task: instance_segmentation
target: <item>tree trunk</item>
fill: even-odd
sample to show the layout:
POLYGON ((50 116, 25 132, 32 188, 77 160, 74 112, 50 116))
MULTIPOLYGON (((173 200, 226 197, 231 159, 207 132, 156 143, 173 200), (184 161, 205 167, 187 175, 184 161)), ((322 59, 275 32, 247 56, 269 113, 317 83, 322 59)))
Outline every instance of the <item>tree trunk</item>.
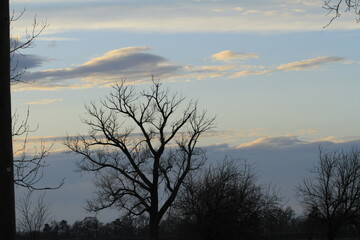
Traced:
POLYGON ((151 214, 150 217, 149 227, 150 237, 151 240, 158 240, 159 238, 159 227, 158 214, 154 213, 156 214, 151 214))
POLYGON ((335 230, 331 227, 328 227, 327 232, 327 240, 335 240, 335 236, 336 234, 335 230))
POLYGON ((159 163, 160 159, 158 155, 154 157, 153 170, 153 184, 151 190, 151 197, 150 218, 149 225, 150 239, 153 240, 158 240, 159 238, 159 220, 160 222, 159 215, 159 204, 158 189, 159 169, 159 163))
POLYGON ((0 240, 15 240, 15 208, 14 185, 13 159, 12 138, 11 109, 10 78, 10 29, 9 6, 9 0, 0 0, 0 240))
POLYGON ((151 207, 149 215, 150 215, 149 226, 150 239, 153 240, 158 240, 159 238, 159 224, 160 218, 159 220, 158 201, 157 187, 156 185, 153 191, 152 190, 151 203, 151 207))
POLYGON ((11 108, 10 74, 10 30, 9 7, 9 0, 0 0, 0 135, 0 212, 0 240, 15 240, 15 211, 14 188, 13 157, 12 140, 11 108))

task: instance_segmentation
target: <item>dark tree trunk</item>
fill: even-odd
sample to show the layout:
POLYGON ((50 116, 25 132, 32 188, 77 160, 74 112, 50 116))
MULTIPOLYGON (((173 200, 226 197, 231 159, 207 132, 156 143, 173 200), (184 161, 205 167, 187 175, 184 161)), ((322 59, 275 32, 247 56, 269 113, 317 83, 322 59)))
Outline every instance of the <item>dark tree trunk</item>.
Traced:
POLYGON ((150 237, 151 240, 158 240, 159 238, 159 227, 158 214, 154 214, 153 216, 150 215, 149 227, 150 237))
POLYGON ((335 240, 336 232, 332 227, 328 227, 327 232, 327 240, 335 240))
POLYGON ((152 189, 151 204, 151 208, 149 213, 150 217, 149 222, 149 229, 150 239, 153 240, 158 240, 159 238, 159 220, 158 201, 157 185, 153 185, 155 186, 153 190, 152 189))
POLYGON ((11 108, 10 76, 10 30, 9 7, 9 0, 0 0, 0 240, 15 240, 15 211, 14 188, 13 158, 12 139, 11 108))
POLYGON ((158 187, 159 171, 159 164, 160 158, 156 155, 154 159, 153 170, 153 184, 151 190, 151 199, 150 216, 149 227, 150 239, 153 240, 158 240, 159 238, 159 220, 160 222, 159 207, 158 187))

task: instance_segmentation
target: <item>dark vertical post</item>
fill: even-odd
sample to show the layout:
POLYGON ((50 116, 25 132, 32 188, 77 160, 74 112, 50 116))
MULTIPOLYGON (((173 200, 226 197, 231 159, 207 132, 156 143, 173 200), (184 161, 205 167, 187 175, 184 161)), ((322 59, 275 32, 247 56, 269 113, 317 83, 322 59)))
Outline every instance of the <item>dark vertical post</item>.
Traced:
POLYGON ((11 107, 10 75, 10 30, 9 7, 9 0, 0 0, 0 240, 15 240, 15 208, 14 185, 13 159, 12 138, 11 107))

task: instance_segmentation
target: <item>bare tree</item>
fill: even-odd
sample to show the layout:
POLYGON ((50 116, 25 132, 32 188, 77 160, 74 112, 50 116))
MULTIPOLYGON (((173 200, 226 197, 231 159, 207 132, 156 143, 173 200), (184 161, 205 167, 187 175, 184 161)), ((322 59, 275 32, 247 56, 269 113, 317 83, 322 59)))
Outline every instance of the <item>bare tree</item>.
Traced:
POLYGON ((327 240, 333 240, 340 229, 358 219, 360 215, 360 153, 359 149, 354 148, 348 152, 340 151, 324 152, 320 149, 318 164, 311 171, 313 177, 304 178, 302 182, 298 187, 298 195, 308 212, 317 212, 316 216, 323 224, 327 231, 327 240))
POLYGON ((150 90, 137 93, 133 86, 126 85, 124 81, 114 86, 113 91, 106 99, 101 101, 101 108, 94 103, 85 107, 91 119, 82 120, 90 127, 89 136, 68 137, 65 145, 72 151, 84 157, 77 163, 80 170, 96 173, 97 198, 87 202, 87 210, 96 211, 111 207, 116 207, 127 210, 131 214, 140 215, 146 212, 149 216, 150 239, 158 239, 158 226, 161 219, 172 204, 186 176, 190 172, 199 168, 205 161, 204 151, 196 146, 201 135, 213 127, 214 118, 208 118, 205 112, 199 112, 196 102, 190 101, 187 105, 183 106, 185 98, 172 93, 167 89, 163 89, 162 84, 154 79, 150 90))
POLYGON ((37 198, 36 202, 34 203, 31 198, 32 198, 32 191, 29 191, 24 198, 22 198, 19 200, 17 208, 21 216, 19 220, 18 225, 19 230, 28 235, 29 235, 31 240, 35 240, 39 239, 39 235, 45 223, 48 219, 50 214, 50 204, 45 202, 44 197, 45 199, 45 194, 43 194, 37 198))
POLYGON ((203 239, 232 239, 231 237, 242 235, 243 239, 250 235, 259 233, 261 220, 265 214, 278 205, 280 200, 277 193, 269 190, 269 188, 257 183, 257 178, 252 166, 245 162, 240 165, 238 161, 226 159, 214 167, 211 166, 198 176, 191 176, 187 179, 175 205, 175 208, 178 216, 183 216, 187 222, 193 223, 203 239))
POLYGON ((324 0, 324 3, 323 8, 327 10, 330 14, 334 14, 327 25, 325 27, 329 26, 335 19, 340 17, 341 16, 341 12, 348 12, 353 11, 357 18, 356 19, 357 22, 360 22, 360 0, 324 0))
MULTIPOLYGON (((31 48, 35 46, 35 40, 41 35, 44 30, 48 25, 46 20, 39 22, 35 15, 30 32, 26 29, 24 38, 25 39, 21 40, 17 37, 10 37, 10 50, 11 72, 11 83, 14 84, 21 82, 23 83, 25 82, 21 78, 27 69, 18 69, 19 64, 18 60, 14 60, 16 55, 22 55, 21 51, 27 49, 31 48)), ((20 14, 16 15, 15 10, 10 17, 10 23, 16 21, 21 18, 25 11, 24 9, 20 14)))
POLYGON ((31 47, 33 41, 42 31, 45 27, 46 23, 39 32, 35 31, 38 25, 35 18, 33 30, 30 34, 26 34, 26 42, 21 42, 15 39, 11 42, 10 29, 10 22, 17 19, 10 15, 9 0, 1 0, 0 3, 0 80, 1 84, 0 91, 0 130, 1 134, 0 141, 0 190, 1 194, 0 203, 0 239, 9 240, 15 239, 15 207, 14 184, 13 147, 12 140, 13 132, 11 105, 11 90, 10 88, 11 82, 18 82, 23 74, 23 71, 17 71, 17 63, 13 63, 11 67, 11 62, 15 53, 21 49, 31 47))
POLYGON ((14 150, 14 183, 18 186, 24 187, 30 190, 44 190, 57 189, 61 187, 64 183, 64 179, 61 180, 58 185, 54 186, 46 186, 44 187, 38 186, 41 179, 42 179, 44 170, 48 165, 45 158, 49 155, 52 145, 46 145, 42 139, 39 146, 34 146, 29 149, 28 137, 30 133, 35 132, 38 128, 31 128, 28 123, 30 113, 29 108, 24 119, 20 120, 19 116, 16 112, 13 114, 12 121, 13 126, 12 129, 13 142, 22 141, 19 147, 14 150))
MULTIPOLYGON (((39 187, 37 185, 43 176, 43 170, 47 165, 45 159, 48 155, 53 145, 46 146, 45 142, 41 141, 40 145, 30 148, 28 141, 29 134, 36 131, 38 127, 32 128, 28 124, 30 113, 28 108, 25 118, 21 120, 17 113, 12 114, 12 137, 14 142, 22 139, 22 143, 19 148, 14 150, 15 159, 13 160, 14 164, 14 183, 18 186, 24 187, 33 190, 38 190, 59 189, 64 183, 64 179, 56 186, 39 187)), ((38 22, 36 16, 34 18, 30 32, 26 28, 24 40, 21 40, 17 37, 11 37, 10 42, 11 80, 10 78, 11 84, 16 84, 20 82, 25 83, 27 82, 21 79, 27 68, 19 69, 19 63, 15 55, 23 55, 22 51, 35 46, 35 41, 47 26, 47 21, 38 22)), ((15 10, 10 17, 10 23, 18 20, 24 14, 25 10, 24 10, 17 16, 15 16, 15 10)))

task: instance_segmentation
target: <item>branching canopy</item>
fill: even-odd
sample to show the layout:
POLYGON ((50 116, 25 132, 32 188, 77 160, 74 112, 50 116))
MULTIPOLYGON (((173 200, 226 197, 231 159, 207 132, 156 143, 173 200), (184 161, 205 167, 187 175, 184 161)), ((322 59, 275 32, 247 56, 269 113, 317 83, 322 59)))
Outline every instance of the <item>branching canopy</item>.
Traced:
POLYGON ((334 231, 333 235, 344 226, 350 223, 360 216, 360 151, 357 149, 353 149, 349 152, 337 151, 325 153, 320 148, 319 163, 312 169, 312 178, 304 178, 298 189, 298 195, 309 212, 316 210, 317 214, 320 219, 329 230, 334 231))
POLYGON ((353 11, 356 16, 356 21, 359 22, 360 20, 360 0, 325 0, 324 3, 323 8, 327 10, 330 14, 334 13, 333 17, 331 18, 329 22, 325 27, 329 26, 335 19, 340 17, 342 11, 344 12, 348 12, 353 11))
POLYGON ((96 173, 97 198, 87 202, 87 209, 91 211, 97 211, 110 207, 116 207, 127 210, 131 214, 139 215, 148 212, 152 217, 155 213, 157 223, 172 204, 186 175, 191 171, 198 169, 205 161, 204 151, 196 146, 201 135, 213 127, 214 118, 208 118, 206 112, 199 112, 196 102, 190 101, 185 106, 185 98, 176 94, 172 94, 154 79, 150 90, 137 93, 134 87, 127 85, 123 82, 114 86, 113 91, 106 99, 102 100, 100 107, 93 103, 86 107, 89 118, 82 121, 90 127, 89 134, 68 138, 65 144, 72 151, 84 157, 77 163, 80 170, 96 173))

